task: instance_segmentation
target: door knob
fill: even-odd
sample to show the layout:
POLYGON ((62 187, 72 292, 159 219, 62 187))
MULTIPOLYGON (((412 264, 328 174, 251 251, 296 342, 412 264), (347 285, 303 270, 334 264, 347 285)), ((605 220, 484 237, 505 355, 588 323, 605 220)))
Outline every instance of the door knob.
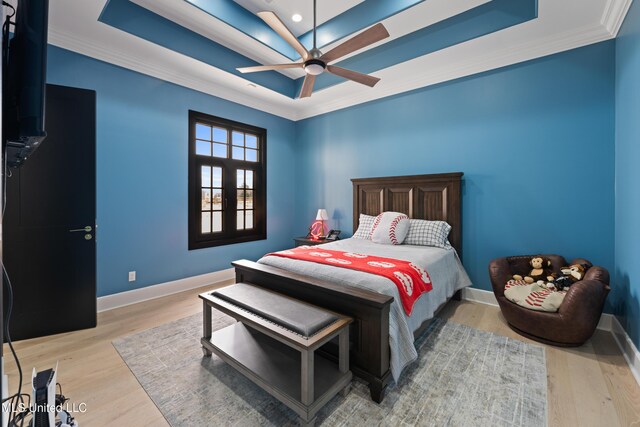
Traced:
POLYGON ((72 229, 68 231, 70 232, 83 232, 87 233, 92 231, 92 227, 90 226, 85 226, 85 227, 78 229, 72 229))

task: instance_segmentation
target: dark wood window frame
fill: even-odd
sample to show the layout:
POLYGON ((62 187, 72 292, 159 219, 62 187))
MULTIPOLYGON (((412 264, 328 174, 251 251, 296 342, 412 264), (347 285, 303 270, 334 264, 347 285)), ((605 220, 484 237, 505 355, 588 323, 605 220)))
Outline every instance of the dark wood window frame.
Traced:
POLYGON ((188 181, 189 205, 189 250, 267 239, 266 183, 266 161, 267 131, 261 128, 190 110, 189 115, 189 177, 188 181), (222 182, 222 193, 223 197, 222 206, 222 232, 202 233, 202 166, 221 167, 223 175, 222 182), (237 170, 254 170, 253 197, 253 229, 236 230, 236 222, 238 207, 237 170), (227 130, 227 158, 223 158, 196 154, 196 123, 201 123, 212 127, 223 128, 227 130), (258 137, 258 153, 257 162, 232 159, 232 131, 254 134, 258 137))

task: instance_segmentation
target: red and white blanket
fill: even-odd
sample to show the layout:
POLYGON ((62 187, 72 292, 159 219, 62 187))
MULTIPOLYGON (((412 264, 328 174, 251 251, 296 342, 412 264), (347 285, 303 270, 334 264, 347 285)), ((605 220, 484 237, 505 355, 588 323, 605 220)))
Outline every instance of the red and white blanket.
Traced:
POLYGON ((385 277, 391 280, 397 287, 403 307, 407 315, 411 315, 414 304, 422 294, 432 290, 431 280, 427 271, 416 265, 407 261, 349 252, 331 250, 315 247, 302 246, 297 248, 268 254, 267 256, 275 256, 335 266, 360 271, 385 277))

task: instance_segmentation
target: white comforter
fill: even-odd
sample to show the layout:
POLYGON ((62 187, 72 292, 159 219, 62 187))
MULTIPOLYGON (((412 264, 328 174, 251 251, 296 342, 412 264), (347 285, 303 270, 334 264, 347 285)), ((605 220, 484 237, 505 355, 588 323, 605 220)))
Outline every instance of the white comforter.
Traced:
POLYGON ((385 277, 350 269, 274 256, 264 256, 257 262, 315 278, 329 280, 334 283, 359 287, 395 297, 390 312, 390 322, 389 335, 391 355, 390 368, 396 383, 403 369, 418 357, 414 342, 413 332, 426 320, 432 318, 436 310, 459 289, 470 286, 471 282, 455 251, 423 246, 401 245, 396 246, 376 244, 371 241, 351 238, 323 245, 324 248, 341 251, 352 252, 409 261, 427 270, 431 278, 433 287, 432 291, 422 295, 415 304, 411 316, 407 316, 401 305, 398 291, 394 283, 385 277))

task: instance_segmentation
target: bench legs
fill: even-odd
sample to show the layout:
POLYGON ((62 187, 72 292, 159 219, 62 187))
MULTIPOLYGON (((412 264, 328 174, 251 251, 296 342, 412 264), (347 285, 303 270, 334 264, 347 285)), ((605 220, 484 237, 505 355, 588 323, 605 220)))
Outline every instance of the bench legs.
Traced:
MULTIPOLYGON (((339 334, 339 370, 342 374, 349 370, 349 333, 348 328, 339 334)), ((347 396, 351 388, 351 384, 348 384, 345 388, 340 391, 340 395, 343 397, 347 396)))
POLYGON ((305 420, 301 417, 299 417, 299 422, 301 427, 314 427, 317 419, 317 416, 308 421, 305 420))
MULTIPOLYGON (((206 302, 208 301, 203 301, 203 338, 209 340, 211 339, 212 333, 212 307, 206 302)), ((205 357, 210 357, 213 353, 203 345, 202 350, 205 357)))
POLYGON ((314 400, 314 350, 301 350, 301 402, 306 405, 311 405, 314 400))

